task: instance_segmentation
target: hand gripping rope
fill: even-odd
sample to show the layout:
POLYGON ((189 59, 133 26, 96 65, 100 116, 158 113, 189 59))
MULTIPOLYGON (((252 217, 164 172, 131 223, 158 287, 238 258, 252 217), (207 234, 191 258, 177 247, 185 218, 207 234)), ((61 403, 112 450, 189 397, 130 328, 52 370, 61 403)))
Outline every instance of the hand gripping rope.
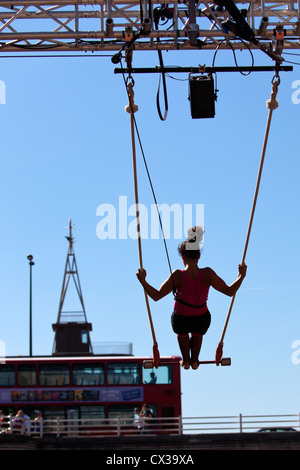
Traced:
MULTIPOLYGON (((140 229, 139 208, 138 187, 137 176, 136 153, 135 142, 135 138, 134 113, 138 110, 138 106, 134 102, 133 82, 129 81, 130 77, 128 77, 127 86, 128 100, 128 104, 124 110, 130 114, 131 135, 132 149, 133 172, 134 178, 135 206, 136 210, 137 232, 138 247, 139 257, 140 269, 143 269, 141 235, 140 229)), ((147 310, 150 326, 153 342, 153 364, 155 368, 159 367, 160 360, 160 356, 152 319, 149 302, 148 296, 144 288, 145 299, 147 310)))
MULTIPOLYGON (((245 261, 252 225, 257 201, 263 167, 265 156, 269 133, 272 116, 273 112, 278 106, 278 102, 276 99, 279 83, 280 85, 280 80, 277 72, 273 78, 272 83, 272 88, 271 95, 269 100, 267 100, 266 105, 269 110, 263 145, 261 157, 257 179, 254 197, 252 207, 248 228, 244 250, 241 263, 243 265, 245 261)), ((231 313, 235 298, 235 294, 231 300, 231 301, 226 319, 221 338, 216 350, 215 357, 215 361, 218 366, 222 360, 223 348, 223 343, 226 331, 231 313)))

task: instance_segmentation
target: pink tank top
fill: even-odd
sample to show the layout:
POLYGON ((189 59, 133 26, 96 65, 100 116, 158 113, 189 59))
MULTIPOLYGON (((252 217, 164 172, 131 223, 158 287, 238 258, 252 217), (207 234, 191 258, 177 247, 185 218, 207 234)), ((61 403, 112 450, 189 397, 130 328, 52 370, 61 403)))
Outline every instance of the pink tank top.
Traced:
POLYGON ((180 288, 176 290, 175 299, 174 310, 182 315, 192 316, 193 315, 201 315, 207 313, 207 306, 206 304, 208 296, 209 288, 203 281, 203 269, 198 269, 198 275, 196 279, 190 278, 185 270, 182 270, 182 283, 180 288))

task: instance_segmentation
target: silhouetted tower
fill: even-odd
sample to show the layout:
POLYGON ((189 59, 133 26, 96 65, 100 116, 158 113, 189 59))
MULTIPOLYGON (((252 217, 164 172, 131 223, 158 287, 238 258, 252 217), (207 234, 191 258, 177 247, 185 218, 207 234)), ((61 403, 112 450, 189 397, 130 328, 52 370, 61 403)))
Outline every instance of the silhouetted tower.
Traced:
POLYGON ((69 243, 61 293, 59 305, 57 323, 52 325, 55 332, 55 337, 52 355, 89 355, 93 354, 90 338, 90 332, 93 326, 87 320, 77 266, 76 259, 73 247, 74 240, 72 234, 73 226, 70 219, 69 224, 69 236, 66 237, 69 243), (75 287, 75 293, 79 300, 80 310, 63 310, 67 292, 72 280, 75 287))

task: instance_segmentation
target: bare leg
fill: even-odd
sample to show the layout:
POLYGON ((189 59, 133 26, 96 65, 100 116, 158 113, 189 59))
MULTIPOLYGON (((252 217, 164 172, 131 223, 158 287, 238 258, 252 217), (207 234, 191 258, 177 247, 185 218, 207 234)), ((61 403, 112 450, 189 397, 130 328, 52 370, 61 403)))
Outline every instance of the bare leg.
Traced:
POLYGON ((203 336, 197 333, 193 333, 192 332, 190 341, 191 357, 191 366, 193 369, 197 369, 199 365, 199 354, 201 349, 203 336))
POLYGON ((183 360, 181 364, 185 369, 189 369, 190 365, 190 341, 189 336, 190 335, 187 334, 183 335, 177 335, 178 342, 182 356, 183 360))

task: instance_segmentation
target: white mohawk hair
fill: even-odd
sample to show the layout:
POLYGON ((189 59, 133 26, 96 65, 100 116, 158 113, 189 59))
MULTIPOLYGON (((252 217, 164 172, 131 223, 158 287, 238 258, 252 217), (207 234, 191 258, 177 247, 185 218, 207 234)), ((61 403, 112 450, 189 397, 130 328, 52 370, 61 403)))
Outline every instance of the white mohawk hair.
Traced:
POLYGON ((187 249, 190 250, 199 250, 200 248, 200 244, 202 243, 204 232, 202 225, 195 225, 197 226, 188 229, 187 234, 187 249))
POLYGON ((189 242, 193 242, 199 245, 202 241, 203 240, 204 232, 203 226, 196 226, 189 229, 188 228, 187 235, 187 239, 189 242))

